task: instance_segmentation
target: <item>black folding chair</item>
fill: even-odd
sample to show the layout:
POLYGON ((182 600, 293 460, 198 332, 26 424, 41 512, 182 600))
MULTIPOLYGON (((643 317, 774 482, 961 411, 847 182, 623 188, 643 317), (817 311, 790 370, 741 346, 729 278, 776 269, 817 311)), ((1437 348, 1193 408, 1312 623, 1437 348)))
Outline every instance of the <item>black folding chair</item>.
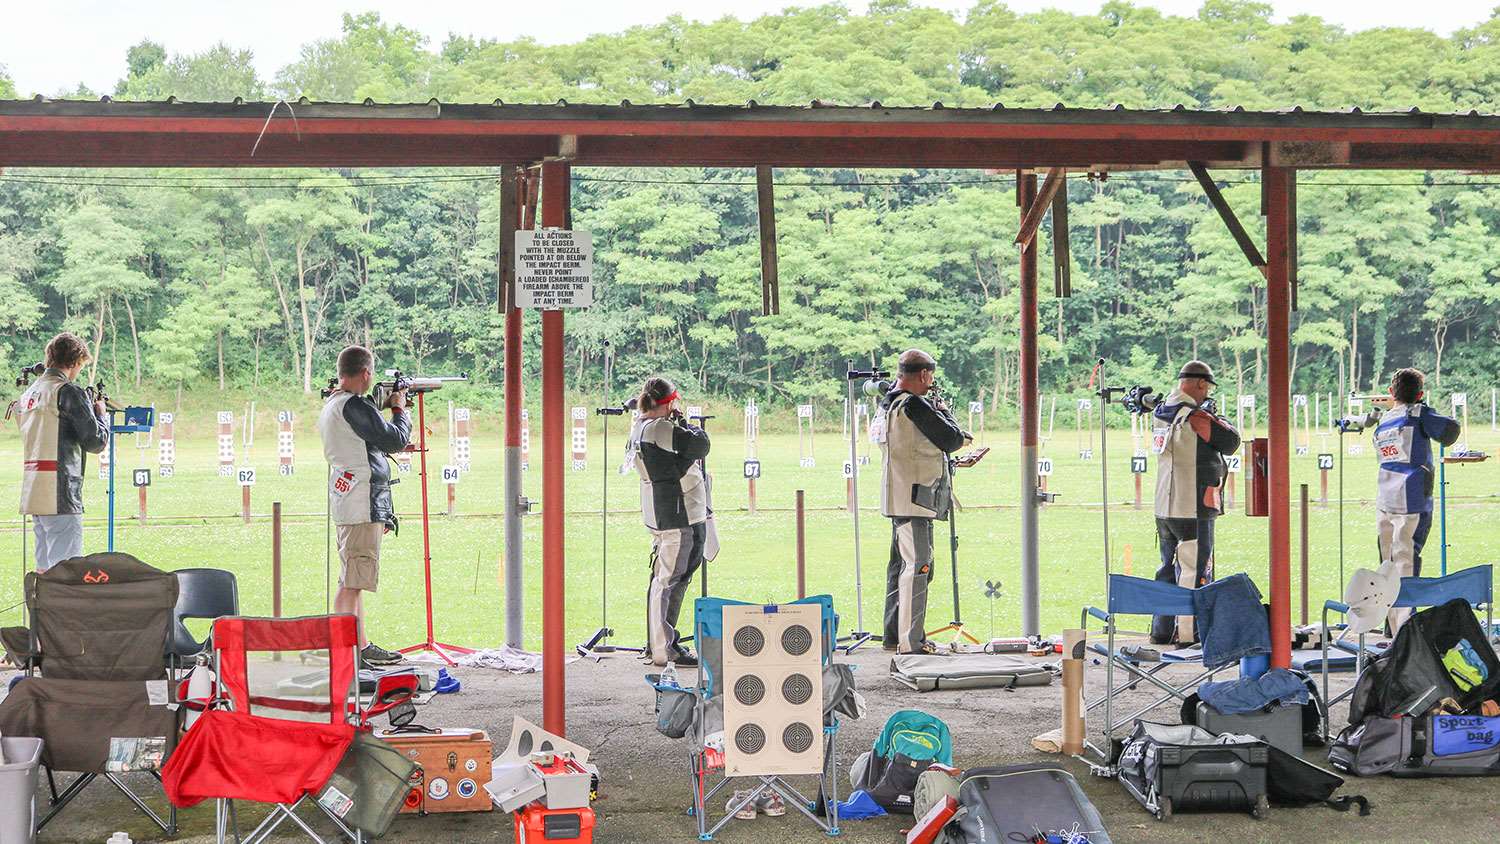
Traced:
POLYGON ((186 619, 212 620, 222 617, 239 615, 237 584, 234 574, 228 571, 209 568, 191 568, 174 571, 179 587, 167 655, 174 681, 182 664, 209 651, 208 636, 202 642, 195 638, 185 624, 186 619))

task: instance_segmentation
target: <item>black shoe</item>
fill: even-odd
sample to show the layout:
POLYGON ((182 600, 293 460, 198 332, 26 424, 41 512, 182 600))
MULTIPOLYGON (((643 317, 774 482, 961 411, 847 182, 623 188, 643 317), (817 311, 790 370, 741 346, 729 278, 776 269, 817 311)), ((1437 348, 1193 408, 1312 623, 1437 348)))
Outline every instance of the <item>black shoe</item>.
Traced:
POLYGON ((360 652, 360 659, 362 663, 366 663, 372 666, 386 666, 398 664, 404 661, 404 656, 400 653, 386 650, 370 642, 360 652))
POLYGON ((671 658, 672 663, 679 667, 697 667, 699 664, 699 660, 691 651, 685 650, 680 650, 674 654, 671 658))

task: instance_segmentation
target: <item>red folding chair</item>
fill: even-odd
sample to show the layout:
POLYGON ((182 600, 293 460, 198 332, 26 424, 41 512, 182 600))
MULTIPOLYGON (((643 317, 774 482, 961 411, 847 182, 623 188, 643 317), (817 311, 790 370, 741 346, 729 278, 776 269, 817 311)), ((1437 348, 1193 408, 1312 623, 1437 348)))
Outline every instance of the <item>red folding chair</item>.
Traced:
MULTIPOLYGON (((193 725, 163 769, 164 785, 174 805, 185 808, 209 799, 216 800, 216 833, 219 844, 226 842, 234 800, 272 803, 275 809, 241 844, 263 842, 285 821, 290 820, 315 842, 325 841, 296 810, 326 783, 345 754, 362 720, 356 683, 357 626, 352 614, 285 619, 228 617, 214 621, 212 639, 218 690, 213 704, 193 725)), ((358 844, 363 838, 326 807, 315 803, 344 836, 358 844)))

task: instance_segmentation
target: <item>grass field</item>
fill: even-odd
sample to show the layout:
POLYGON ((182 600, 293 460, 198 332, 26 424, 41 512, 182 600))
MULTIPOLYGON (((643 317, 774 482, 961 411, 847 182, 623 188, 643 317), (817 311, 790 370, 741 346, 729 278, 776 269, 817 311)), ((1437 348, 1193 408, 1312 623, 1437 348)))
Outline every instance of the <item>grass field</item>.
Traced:
MULTIPOLYGON (((284 613, 322 613, 326 605, 323 461, 312 422, 316 404, 306 400, 298 408, 296 473, 288 479, 277 474, 274 412, 260 411, 254 449, 244 454, 236 428, 237 464, 257 467, 252 524, 241 524, 238 484, 217 474, 212 411, 184 410, 179 419, 175 478, 155 478, 149 492, 150 521, 138 525, 128 468, 156 465, 156 449, 138 450, 128 435, 119 441, 120 496, 117 547, 161 568, 213 566, 236 572, 245 613, 269 613, 271 605, 271 502, 284 503, 284 613)), ((841 468, 847 449, 836 428, 817 434, 814 468, 799 468, 798 436, 787 432, 761 435, 758 513, 750 516, 741 466, 746 452, 737 416, 715 419, 712 469, 723 552, 709 568, 712 593, 755 601, 782 601, 795 593, 795 489, 807 490, 807 589, 834 594, 846 632, 856 625, 853 538, 841 468)), ((497 644, 503 629, 500 433, 497 416, 477 413, 471 468, 458 486, 457 517, 445 516, 446 492, 435 476, 447 457, 447 420, 429 418, 434 599, 439 640, 481 646, 497 644)), ((624 423, 613 420, 608 460, 602 456, 598 417, 590 417, 588 467, 566 473, 568 639, 578 641, 598 627, 601 617, 601 524, 608 522, 608 617, 624 644, 643 639, 648 543, 639 519, 636 477, 615 475, 624 441, 624 423), (607 520, 600 515, 604 463, 610 467, 607 520)), ((995 450, 977 467, 961 471, 956 484, 962 502, 959 586, 965 620, 977 635, 1001 635, 1017 633, 1019 622, 1019 437, 990 431, 983 440, 995 450), (984 597, 984 580, 1000 579, 1004 595, 993 603, 984 597)), ((1080 607, 1103 598, 1099 460, 1080 461, 1075 431, 1058 433, 1043 450, 1055 466, 1047 486, 1063 496, 1041 514, 1042 620, 1046 632, 1076 624, 1080 607)), ((423 639, 420 495, 415 469, 395 489, 404 530, 385 544, 381 590, 370 602, 371 636, 389 648, 423 639)), ((1500 514, 1500 462, 1450 467, 1450 568, 1492 562, 1500 546, 1500 535, 1486 522, 1500 514)), ((1134 510, 1129 431, 1111 432, 1110 514, 1115 570, 1149 576, 1155 568, 1154 529, 1149 509, 1154 473, 1143 476, 1145 509, 1134 510)), ((1310 455, 1293 458, 1294 483, 1310 484, 1311 604, 1338 595, 1337 470, 1330 473, 1330 504, 1319 508, 1316 452, 1337 450, 1337 438, 1314 437, 1310 455)), ((860 474, 865 628, 878 630, 890 527, 878 515, 878 454, 860 474)), ((1267 521, 1244 516, 1241 494, 1235 509, 1219 521, 1217 573, 1248 572, 1267 589, 1267 521)), ((1347 459, 1346 567, 1374 563, 1374 513, 1370 498, 1375 465, 1367 443, 1363 454, 1347 459)), ((0 521, 0 573, 0 624, 20 619, 21 521, 13 515, 0 521)), ((540 515, 526 517, 526 644, 540 646, 540 515)), ((940 527, 929 617, 932 626, 949 621, 951 596, 946 530, 940 527)), ((13 514, 20 464, 16 429, 6 425, 0 437, 0 489, 12 491, 0 505, 13 514)), ((105 488, 89 461, 87 551, 105 548, 105 488)), ((525 492, 540 502, 540 434, 534 412, 532 465, 525 475, 525 492)), ((1475 424, 1469 447, 1495 451, 1500 439, 1486 424, 1475 424)), ((1429 574, 1438 571, 1438 531, 1436 525, 1426 554, 1429 574)), ((1293 573, 1297 583, 1297 506, 1294 487, 1293 573)))

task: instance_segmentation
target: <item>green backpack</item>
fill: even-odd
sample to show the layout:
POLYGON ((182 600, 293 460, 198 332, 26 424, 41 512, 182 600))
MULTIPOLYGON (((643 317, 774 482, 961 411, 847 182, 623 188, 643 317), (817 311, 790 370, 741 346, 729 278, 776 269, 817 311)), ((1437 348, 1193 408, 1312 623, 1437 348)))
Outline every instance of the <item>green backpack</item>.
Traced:
POLYGON ((953 765, 953 746, 951 734, 946 724, 935 716, 916 710, 901 710, 890 716, 871 750, 861 755, 850 769, 854 789, 863 790, 889 812, 912 813, 913 795, 918 777, 933 764, 953 765))

